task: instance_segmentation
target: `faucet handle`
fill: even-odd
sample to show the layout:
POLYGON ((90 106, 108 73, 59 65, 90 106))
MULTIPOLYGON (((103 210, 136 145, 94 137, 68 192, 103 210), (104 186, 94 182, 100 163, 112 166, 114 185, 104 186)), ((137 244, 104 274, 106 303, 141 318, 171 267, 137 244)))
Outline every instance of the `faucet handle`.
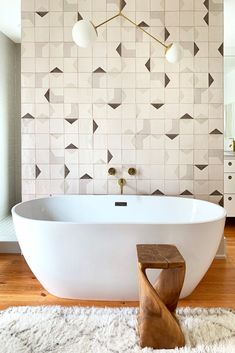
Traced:
POLYGON ((136 175, 136 169, 134 168, 129 168, 128 170, 128 174, 134 176, 132 175, 136 175))
POLYGON ((115 175, 116 173, 116 169, 111 167, 111 168, 108 169, 108 174, 111 175, 115 175))

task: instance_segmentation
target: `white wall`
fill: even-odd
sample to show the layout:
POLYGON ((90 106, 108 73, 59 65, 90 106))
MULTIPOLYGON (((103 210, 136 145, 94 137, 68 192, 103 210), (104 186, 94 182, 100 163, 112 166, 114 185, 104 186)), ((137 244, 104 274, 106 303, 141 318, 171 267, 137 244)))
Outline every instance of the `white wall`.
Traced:
POLYGON ((228 73, 225 74, 224 79, 224 100, 225 106, 226 104, 235 103, 235 70, 233 70, 228 73))
POLYGON ((20 50, 19 45, 16 44, 3 34, 0 31, 0 220, 9 214, 10 209, 19 199, 19 181, 20 149, 19 144, 20 146, 20 112, 19 108, 20 94, 19 84, 20 60, 20 50), (15 185, 18 184, 18 189, 15 185))

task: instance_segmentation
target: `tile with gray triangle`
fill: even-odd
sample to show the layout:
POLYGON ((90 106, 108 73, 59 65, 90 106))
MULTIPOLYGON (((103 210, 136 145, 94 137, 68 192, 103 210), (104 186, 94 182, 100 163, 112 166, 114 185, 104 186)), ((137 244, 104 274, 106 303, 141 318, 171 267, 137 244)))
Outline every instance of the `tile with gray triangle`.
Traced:
POLYGON ((98 128, 98 125, 95 121, 94 119, 93 122, 93 135, 98 128))
POLYGON ((59 155, 61 154, 57 155, 55 154, 58 154, 58 150, 50 150, 49 154, 50 156, 49 158, 50 164, 63 164, 64 160, 64 156, 59 155))
POLYGON ((147 62, 146 61, 145 66, 150 73, 151 69, 151 59, 149 58, 147 62))
POLYGON ((43 53, 47 51, 47 46, 50 44, 46 43, 42 43, 38 42, 40 43, 35 43, 35 57, 38 58, 44 57, 45 54, 43 53))
POLYGON ((214 80, 214 79, 210 73, 208 73, 208 85, 209 87, 213 84, 214 80))
POLYGON ((223 55, 224 57, 224 43, 223 43, 219 46, 218 50, 222 57, 223 55))
POLYGON ((50 102, 50 89, 48 89, 44 95, 47 101, 50 102))
POLYGON ((141 21, 138 25, 140 27, 147 28, 151 27, 144 21, 141 21))
POLYGON ((222 135, 223 134, 220 130, 216 129, 212 130, 209 134, 216 135, 222 135))
POLYGON ((166 27, 165 26, 164 34, 164 38, 166 42, 169 37, 170 35, 170 33, 166 27))
POLYGON ((186 189, 185 191, 184 189, 184 191, 180 193, 180 195, 185 196, 193 196, 193 193, 186 189))
POLYGON ((80 12, 78 12, 77 15, 77 21, 79 21, 83 19, 83 18, 80 12))
POLYGON ((209 25, 209 12, 207 12, 207 13, 203 18, 206 24, 209 25))
POLYGON ((164 103, 151 103, 151 105, 156 109, 160 109, 163 105, 164 107, 164 103))
MULTIPOLYGON (((160 26, 158 27, 164 26, 165 19, 165 15, 164 11, 151 11, 150 13, 150 17, 152 25, 153 26, 160 26)), ((167 40, 166 38, 165 41, 167 40)))
POLYGON ((180 176, 180 180, 192 180, 193 178, 193 166, 191 165, 185 165, 183 169, 183 171, 181 171, 180 176))
POLYGON ((29 113, 28 113, 26 114, 23 116, 22 115, 22 119, 34 119, 36 118, 29 113))
POLYGON ((193 117, 189 114, 188 113, 184 114, 184 115, 179 118, 181 119, 193 119, 193 117))
POLYGON ((31 28, 33 25, 34 27, 35 19, 35 13, 33 12, 22 12, 21 14, 22 24, 23 27, 24 22, 28 21, 26 22, 30 23, 31 28))
POLYGON ((211 196, 223 196, 223 194, 218 190, 213 191, 210 195, 211 196))
POLYGON ((210 11, 223 11, 223 1, 213 0, 209 0, 209 4, 208 7, 210 11))
POLYGON ((56 67, 49 72, 51 73, 63 73, 63 72, 60 68, 56 67))
POLYGON ((200 49, 199 48, 195 42, 194 43, 194 56, 196 56, 200 49))
POLYGON ((144 146, 144 142, 149 136, 150 135, 139 134, 141 135, 136 134, 132 139, 132 144, 135 148, 139 150, 143 150, 144 146))
POLYGON ((70 172, 69 168, 65 165, 64 166, 64 179, 68 176, 70 172))
POLYGON ((126 1, 124 0, 120 0, 120 10, 122 11, 126 5, 126 1))
POLYGON ((87 174, 85 174, 81 177, 79 178, 82 179, 93 179, 90 175, 86 173, 87 174))
POLYGON ((173 140, 178 136, 180 135, 178 134, 165 134, 169 139, 173 140))
MULTIPOLYGON (((60 93, 55 92, 52 88, 50 91, 49 89, 49 102, 54 103, 63 103, 64 101, 64 97, 63 92, 64 91, 60 90, 60 93)), ((46 95, 45 96, 46 98, 46 95)))
POLYGON ((72 125, 73 124, 77 121, 79 120, 75 118, 66 118, 65 121, 66 121, 70 124, 72 125))
POLYGON ((126 6, 126 2, 124 1, 119 2, 121 1, 119 0, 107 0, 107 5, 109 5, 109 4, 117 6, 117 9, 119 10, 122 9, 121 10, 126 6), (121 6, 121 8, 119 7, 121 6))
POLYGON ((136 50, 134 49, 130 49, 127 47, 129 46, 122 43, 120 43, 118 47, 117 46, 116 50, 120 56, 128 58, 135 58, 136 54, 136 50))
POLYGON ((36 87, 46 87, 44 86, 48 84, 47 83, 49 80, 49 74, 47 73, 37 73, 36 77, 35 78, 35 83, 36 87))
POLYGON ((177 119, 173 119, 169 124, 165 125, 165 131, 167 135, 175 135, 179 133, 179 120, 177 119))
POLYGON ((153 192, 152 191, 152 195, 161 196, 165 195, 164 194, 163 192, 158 189, 156 190, 153 192))
POLYGON ((114 109, 115 109, 121 104, 123 95, 123 90, 120 88, 116 88, 112 89, 109 95, 110 95, 110 98, 112 95, 112 99, 109 99, 109 103, 107 103, 114 109), (112 106, 109 104, 114 104, 116 105, 112 106))
POLYGON ((99 67, 92 72, 94 73, 106 73, 106 71, 101 67, 99 67))
POLYGON ((204 96, 208 89, 209 88, 195 88, 194 91, 194 103, 197 104, 202 104, 203 100, 203 96, 204 96))
POLYGON ((204 2, 203 3, 207 10, 209 10, 209 0, 204 0, 204 2))
POLYGON ((71 143, 70 145, 69 143, 69 145, 64 148, 66 149, 78 149, 78 147, 71 143))
POLYGON ((202 171, 203 170, 209 166, 207 165, 195 165, 195 167, 202 171))
POLYGON ((50 12, 46 11, 40 11, 36 12, 37 15, 41 17, 47 16, 46 15, 50 12))
POLYGON ((107 151, 107 163, 109 163, 113 158, 113 157, 112 153, 108 150, 107 151))
POLYGON ((211 163, 215 164, 223 164, 224 158, 224 151, 222 150, 216 150, 212 149, 214 150, 209 150, 209 161, 211 161, 211 163), (215 162, 216 160, 216 163, 215 162))
POLYGON ((72 103, 68 105, 66 105, 65 117, 66 116, 68 118, 77 118, 79 115, 79 108, 78 104, 72 103))
POLYGON ((102 88, 102 82, 104 81, 102 81, 105 75, 106 75, 105 71, 104 73, 95 73, 92 78, 92 87, 95 88, 102 88))
POLYGON ((150 78, 151 82, 154 81, 158 82, 160 87, 166 87, 167 84, 168 86, 168 82, 167 82, 169 78, 165 73, 159 72, 161 73, 155 72, 151 72, 150 74, 150 78))
MULTIPOLYGON (((78 142, 83 129, 89 132, 89 145, 95 139, 103 144, 98 160, 86 163, 87 169, 83 169, 76 181, 80 193, 93 193, 93 164, 109 165, 114 161, 121 160, 123 149, 121 134, 129 135, 128 145, 132 152, 137 150, 147 159, 149 153, 158 154, 163 166, 171 162, 174 155, 180 157, 168 171, 176 172, 175 179, 180 185, 179 195, 183 197, 202 197, 216 203, 223 203, 223 180, 210 180, 210 172, 217 166, 223 166, 222 127, 223 111, 221 103, 222 92, 221 81, 222 63, 221 59, 224 54, 224 46, 221 39, 213 41, 213 37, 222 25, 221 21, 223 8, 222 0, 177 0, 179 7, 178 12, 196 11, 195 23, 182 27, 173 25, 174 19, 166 21, 165 0, 152 0, 151 12, 147 8, 143 15, 135 10, 136 1, 118 0, 88 1, 98 7, 91 16, 96 18, 95 12, 104 19, 118 12, 120 4, 123 13, 132 16, 139 27, 154 34, 168 44, 180 40, 185 56, 179 66, 171 66, 164 60, 164 50, 146 37, 144 33, 127 23, 117 34, 117 40, 109 40, 107 36, 112 36, 112 26, 107 30, 106 26, 99 29, 99 40, 93 50, 82 51, 69 38, 58 42, 28 41, 31 28, 43 26, 45 31, 51 30, 53 23, 47 24, 49 17, 61 24, 89 17, 89 13, 83 12, 87 0, 57 0, 53 0, 53 13, 50 13, 49 0, 36 0, 34 9, 30 10, 31 1, 25 1, 22 17, 22 39, 23 80, 24 88, 32 90, 37 89, 40 96, 33 94, 37 101, 31 104, 23 101, 22 125, 25 131, 32 131, 33 140, 38 133, 34 128, 34 122, 38 121, 39 128, 48 129, 50 144, 44 155, 49 157, 49 164, 60 164, 64 179, 62 193, 71 191, 70 179, 72 172, 73 157, 78 158, 79 146, 71 136, 76 133, 78 142), (109 133, 98 136, 100 127, 107 123, 109 117, 116 120, 118 132, 115 131, 115 146, 122 145, 119 149, 110 144, 106 145, 110 138, 109 133), (36 70, 27 73, 37 57, 53 63, 49 70, 36 70), (49 118, 61 119, 64 123, 65 133, 50 133, 49 118), (194 152, 193 145, 188 149, 181 148, 181 136, 183 143, 191 140, 198 147, 194 152), (61 87, 50 87, 48 83, 57 77, 61 87), (119 75, 107 76, 110 87, 106 88, 106 75, 113 71, 119 75), (100 55, 101 48, 105 48, 105 61, 101 60, 100 55), (71 98, 63 94, 65 85, 68 93, 71 88, 71 98), (179 74, 186 74, 181 82, 178 78, 179 74), (178 150, 169 152, 167 145, 178 150), (209 62, 209 67, 202 68, 204 62, 209 62), (43 118, 45 122, 44 126, 37 118, 43 118), (213 141, 217 144, 208 149, 208 141, 210 147, 213 141), (204 144, 205 149, 199 145, 199 140, 204 144), (82 64, 80 77, 79 59, 82 64), (141 63, 140 72, 135 70, 141 63), (198 82, 194 81, 198 74, 198 82), (28 57, 33 52, 33 58, 28 57), (216 62, 214 66, 213 56, 216 62), (105 6, 102 11, 103 2, 105 6)), ((50 177, 44 170, 44 165, 37 164, 29 158, 28 164, 33 165, 33 180, 44 177, 50 185, 50 177)), ((164 195, 164 179, 151 190, 153 195, 164 195)), ((76 170, 82 169, 76 161, 76 170)), ((30 189, 23 196, 28 198, 30 189)), ((152 183, 152 175, 147 182, 152 183)), ((22 152, 27 156, 27 150, 22 152)), ((49 171, 46 164, 45 171, 49 171)))
POLYGON ((116 50, 120 57, 122 56, 122 43, 120 43, 116 49, 116 50))
POLYGON ((41 172, 40 168, 36 165, 35 166, 35 176, 36 180, 38 177, 41 173, 41 172))
POLYGON ((69 0, 64 0, 64 11, 69 12, 77 11, 77 3, 72 2, 69 0))
POLYGON ((116 109, 122 104, 120 103, 108 103, 108 104, 111 108, 115 110, 116 109))
POLYGON ((165 87, 167 87, 171 80, 170 79, 166 73, 165 75, 165 87))
POLYGON ((141 135, 150 135, 151 133, 151 125, 150 121, 146 119, 147 120, 143 120, 143 123, 141 128, 139 129, 137 129, 137 133, 141 135))

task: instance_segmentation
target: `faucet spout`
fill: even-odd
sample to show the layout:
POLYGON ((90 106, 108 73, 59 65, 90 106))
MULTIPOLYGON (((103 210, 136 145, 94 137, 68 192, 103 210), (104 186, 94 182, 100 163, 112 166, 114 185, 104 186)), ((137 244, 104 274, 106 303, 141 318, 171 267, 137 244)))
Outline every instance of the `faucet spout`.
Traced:
POLYGON ((123 193, 123 188, 126 184, 126 180, 122 178, 121 178, 119 179, 118 180, 118 184, 120 187, 121 196, 123 193))

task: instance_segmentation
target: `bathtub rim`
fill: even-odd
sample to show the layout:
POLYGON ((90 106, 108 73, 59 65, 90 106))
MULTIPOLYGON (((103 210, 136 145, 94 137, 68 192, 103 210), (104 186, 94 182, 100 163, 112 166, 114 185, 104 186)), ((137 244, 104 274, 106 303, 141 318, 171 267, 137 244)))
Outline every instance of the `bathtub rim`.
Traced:
POLYGON ((55 195, 47 197, 40 198, 24 201, 21 202, 12 207, 11 211, 14 221, 14 217, 32 222, 38 222, 61 225, 63 224, 72 225, 99 225, 113 225, 117 226, 124 225, 181 225, 206 224, 211 223, 225 219, 227 215, 226 210, 221 206, 212 202, 194 198, 190 198, 175 196, 170 196, 166 195, 162 196, 148 195, 103 195, 92 195, 94 194, 86 195, 79 195, 73 194, 75 195, 55 195), (16 210, 23 204, 30 203, 34 201, 41 200, 46 200, 54 198, 81 197, 88 197, 86 196, 93 197, 97 197, 101 196, 106 197, 115 197, 122 198, 129 197, 127 198, 141 197, 148 197, 163 198, 177 199, 192 200, 201 203, 213 205, 213 207, 219 208, 222 214, 214 218, 210 218, 205 220, 199 220, 191 222, 169 222, 165 221, 159 222, 123 222, 125 221, 119 222, 113 221, 107 222, 109 221, 103 222, 91 222, 93 221, 85 222, 63 221, 35 219, 20 215, 16 210))

